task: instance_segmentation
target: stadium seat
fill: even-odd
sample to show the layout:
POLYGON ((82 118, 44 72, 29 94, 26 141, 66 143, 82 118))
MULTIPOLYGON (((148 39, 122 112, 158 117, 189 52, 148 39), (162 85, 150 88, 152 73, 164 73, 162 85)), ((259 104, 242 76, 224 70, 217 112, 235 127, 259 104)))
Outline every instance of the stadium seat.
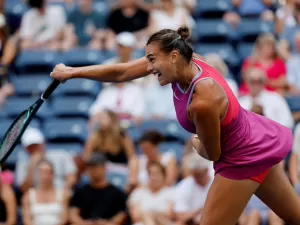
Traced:
POLYGON ((286 100, 288 104, 291 111, 294 112, 300 112, 300 96, 290 96, 286 97, 286 100))
POLYGON ((173 152, 176 156, 177 161, 179 162, 183 161, 182 160, 184 149, 184 145, 182 143, 178 142, 166 142, 159 145, 159 148, 161 152, 173 152))
POLYGON ((59 86, 52 95, 54 96, 58 95, 77 96, 85 96, 96 97, 99 93, 101 89, 101 85, 102 86, 100 82, 84 79, 74 79, 68 81, 62 85, 59 86))
POLYGON ((142 134, 142 131, 137 127, 131 127, 127 129, 126 132, 131 138, 133 141, 133 142, 137 144, 137 143, 139 140, 142 134))
POLYGON ((69 51, 64 53, 63 54, 62 56, 64 59, 65 64, 71 66, 86 66, 94 64, 98 64, 102 63, 103 59, 104 59, 102 55, 98 53, 100 52, 98 51, 94 51, 86 49, 73 49, 69 51))
POLYGON ((48 141, 52 143, 67 143, 65 142, 73 143, 77 143, 84 144, 87 135, 86 128, 86 120, 81 118, 75 119, 68 118, 64 119, 53 119, 47 120, 44 124, 44 130, 45 136, 48 141))
POLYGON ((239 57, 238 57, 233 48, 230 44, 199 44, 194 48, 196 49, 195 51, 200 54, 203 55, 210 53, 216 53, 221 56, 224 61, 231 67, 235 67, 239 65, 240 61, 239 57))
POLYGON ((51 151, 62 150, 70 152, 72 155, 76 155, 83 152, 83 146, 81 144, 71 143, 70 143, 53 144, 53 143, 51 144, 47 144, 46 149, 48 150, 46 151, 51 151))
POLYGON ((241 41, 248 42, 253 42, 256 40, 257 36, 261 34, 262 33, 269 33, 269 32, 273 33, 274 31, 274 24, 270 22, 263 21, 259 19, 243 19, 240 24, 238 30, 240 37, 241 41))
POLYGON ((89 116, 88 112, 89 108, 93 102, 93 99, 89 97, 79 97, 75 96, 77 97, 66 97, 60 98, 62 97, 54 98, 52 104, 53 108, 54 114, 56 117, 82 117, 87 119, 89 116))
POLYGON ((197 2, 196 8, 193 13, 195 18, 222 18, 222 17, 224 13, 229 11, 232 9, 232 5, 229 1, 223 0, 214 1, 208 0, 202 0, 197 2))
POLYGON ((60 58, 58 53, 46 51, 46 52, 39 50, 41 51, 22 51, 18 57, 16 61, 16 65, 20 72, 24 73, 28 72, 37 73, 42 71, 45 72, 51 72, 54 66, 59 62, 61 62, 61 58, 60 58))
POLYGON ((12 84, 14 85, 16 92, 17 95, 22 96, 28 96, 37 94, 40 95, 47 87, 51 82, 52 80, 48 74, 31 75, 25 74, 22 76, 18 76, 12 77, 12 84))
MULTIPOLYGON (((32 105, 32 104, 38 99, 34 98, 15 97, 11 98, 10 98, 3 107, 2 110, 7 116, 14 119, 15 118, 22 112, 32 105)), ((48 102, 45 102, 40 108, 36 115, 36 117, 42 120, 46 118, 47 117, 48 118, 52 116, 52 111, 50 110, 51 108, 48 102)))
POLYGON ((209 43, 221 43, 226 42, 230 40, 230 36, 231 30, 230 26, 221 20, 203 20, 201 19, 196 21, 196 27, 195 31, 196 33, 195 35, 198 42, 209 43))
POLYGON ((21 145, 17 145, 8 158, 6 159, 5 164, 6 164, 10 167, 15 167, 18 157, 19 154, 24 151, 23 147, 21 145))
POLYGON ((253 48, 254 45, 251 43, 240 43, 238 46, 237 52, 241 60, 243 60, 247 57, 251 55, 253 48))

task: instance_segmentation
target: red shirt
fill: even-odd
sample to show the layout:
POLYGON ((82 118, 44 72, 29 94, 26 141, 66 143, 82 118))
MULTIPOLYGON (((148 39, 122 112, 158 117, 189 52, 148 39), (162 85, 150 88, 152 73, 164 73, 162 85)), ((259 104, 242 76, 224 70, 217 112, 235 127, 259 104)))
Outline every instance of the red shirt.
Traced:
MULTIPOLYGON (((261 69, 266 73, 268 79, 271 80, 273 79, 274 80, 278 79, 283 76, 286 76, 286 67, 284 61, 280 59, 276 59, 272 62, 274 63, 268 67, 265 66, 258 62, 254 63, 255 64, 250 64, 250 61, 248 57, 244 62, 242 66, 242 71, 244 71, 250 67, 251 66, 261 69)), ((249 93, 248 89, 244 81, 243 81, 240 87, 239 91, 241 95, 244 95, 249 93)), ((270 91, 274 91, 276 90, 268 85, 266 85, 266 89, 270 91)))

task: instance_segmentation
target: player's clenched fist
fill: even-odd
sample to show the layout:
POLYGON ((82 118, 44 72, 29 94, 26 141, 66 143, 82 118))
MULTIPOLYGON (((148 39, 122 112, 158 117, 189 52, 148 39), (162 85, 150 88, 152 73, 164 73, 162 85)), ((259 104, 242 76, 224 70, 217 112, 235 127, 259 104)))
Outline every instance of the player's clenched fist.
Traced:
POLYGON ((74 68, 66 66, 63 64, 59 64, 57 65, 56 65, 50 75, 53 78, 62 82, 63 82, 71 78, 72 77, 72 73, 73 69, 74 68))

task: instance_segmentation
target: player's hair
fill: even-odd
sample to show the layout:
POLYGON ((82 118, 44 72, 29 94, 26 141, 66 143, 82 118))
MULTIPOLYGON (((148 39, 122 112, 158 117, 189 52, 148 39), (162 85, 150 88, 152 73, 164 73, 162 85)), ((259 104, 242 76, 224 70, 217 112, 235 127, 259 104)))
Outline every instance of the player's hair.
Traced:
POLYGON ((152 43, 157 43, 159 44, 162 51, 168 54, 169 53, 175 49, 179 51, 179 52, 187 62, 190 62, 192 58, 193 54, 193 50, 189 44, 188 45, 187 41, 191 34, 191 32, 188 26, 184 25, 180 27, 179 27, 177 31, 170 29, 164 29, 157 32, 152 35, 149 39, 147 43, 147 45, 151 44, 152 43))

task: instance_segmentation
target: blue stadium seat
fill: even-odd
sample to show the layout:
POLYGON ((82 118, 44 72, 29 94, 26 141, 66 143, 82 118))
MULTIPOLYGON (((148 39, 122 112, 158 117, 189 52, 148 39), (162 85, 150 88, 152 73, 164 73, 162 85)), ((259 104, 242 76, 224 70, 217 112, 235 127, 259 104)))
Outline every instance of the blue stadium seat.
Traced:
POLYGON ((85 66, 93 64, 98 64, 102 63, 103 59, 104 59, 102 55, 98 53, 100 52, 98 51, 94 51, 82 48, 83 49, 77 48, 79 49, 73 49, 67 52, 63 53, 62 57, 65 59, 65 64, 71 66, 85 66))
POLYGON ((29 72, 36 73, 41 71, 46 72, 51 72, 54 66, 59 62, 61 62, 61 58, 60 58, 58 53, 46 51, 47 52, 41 51, 22 51, 18 57, 16 61, 16 65, 20 72, 24 73, 29 72))
POLYGON ((290 96, 286 97, 286 100, 288 104, 291 111, 294 112, 300 112, 300 96, 290 96))
POLYGON ((83 146, 81 144, 75 143, 67 143, 55 144, 51 143, 53 144, 47 144, 46 149, 47 147, 47 151, 51 151, 62 150, 70 152, 72 155, 76 155, 83 152, 83 146))
POLYGON ((182 160, 184 149, 184 145, 182 143, 178 142, 166 142, 159 145, 159 148, 161 152, 173 152, 176 156, 177 162, 181 162, 182 160))
POLYGON ((23 152, 24 150, 22 146, 21 145, 17 145, 10 155, 5 162, 5 164, 8 164, 6 165, 14 167, 16 164, 18 157, 19 153, 23 152))
POLYGON ((198 44, 195 48, 197 53, 204 55, 210 53, 216 53, 221 56, 224 61, 231 67, 239 66, 240 60, 233 48, 230 44, 198 44))
POLYGON ((89 108, 93 102, 93 99, 89 97, 79 97, 75 96, 77 97, 66 97, 60 98, 62 97, 54 98, 53 101, 53 105, 52 103, 54 114, 55 116, 60 117, 83 117, 87 119, 89 116, 88 112, 89 108))
POLYGON ((232 5, 229 1, 223 0, 214 1, 208 0, 202 0, 197 2, 196 8, 193 14, 194 14, 195 18, 221 18, 225 12, 227 12, 231 10, 232 9, 232 5))
POLYGON ((44 131, 46 137, 49 142, 56 143, 63 143, 67 142, 72 143, 78 143, 82 144, 84 143, 87 136, 86 127, 86 120, 81 118, 76 119, 72 119, 68 118, 69 119, 53 119, 47 120, 44 124, 44 131))
POLYGON ((251 55, 253 48, 254 45, 251 43, 240 43, 237 50, 239 56, 241 60, 243 60, 247 57, 251 55))
POLYGON ((238 30, 240 37, 241 41, 249 42, 253 42, 256 40, 257 36, 261 34, 262 33, 273 33, 274 31, 274 24, 270 22, 263 21, 259 19, 243 19, 240 24, 238 30))
POLYGON ((142 131, 137 127, 131 127, 127 129, 126 132, 131 138, 135 144, 136 143, 139 141, 139 140, 142 134, 142 131))
POLYGON ((196 27, 195 32, 196 32, 195 36, 196 36, 198 42, 211 43, 221 43, 226 42, 230 40, 230 36, 231 30, 230 26, 221 20, 202 20, 202 19, 196 21, 196 27))
POLYGON ((30 75, 25 75, 25 74, 22 76, 18 76, 12 77, 11 81, 15 88, 16 92, 17 95, 22 96, 28 96, 36 94, 41 94, 47 87, 51 82, 52 80, 49 75, 50 74, 30 75))
POLYGON ((8 0, 7 2, 6 0, 5 8, 6 12, 7 12, 11 13, 15 15, 19 15, 21 16, 28 10, 28 6, 20 1, 21 0, 8 0))
POLYGON ((99 93, 101 89, 101 85, 102 86, 100 82, 84 79, 74 79, 68 81, 62 85, 59 86, 52 95, 54 96, 59 95, 78 96, 85 96, 96 97, 99 93))
MULTIPOLYGON (((14 119, 15 118, 22 112, 32 105, 37 99, 35 98, 29 98, 17 97, 13 97, 15 98, 10 98, 3 107, 2 109, 5 114, 9 117, 14 119)), ((37 111, 36 117, 42 119, 46 118, 51 117, 53 113, 52 112, 50 106, 48 102, 45 102, 41 107, 38 112, 37 111)))
POLYGON ((125 187, 127 183, 127 176, 121 173, 111 172, 107 172, 106 177, 108 181, 117 187, 121 189, 125 189, 125 187))

